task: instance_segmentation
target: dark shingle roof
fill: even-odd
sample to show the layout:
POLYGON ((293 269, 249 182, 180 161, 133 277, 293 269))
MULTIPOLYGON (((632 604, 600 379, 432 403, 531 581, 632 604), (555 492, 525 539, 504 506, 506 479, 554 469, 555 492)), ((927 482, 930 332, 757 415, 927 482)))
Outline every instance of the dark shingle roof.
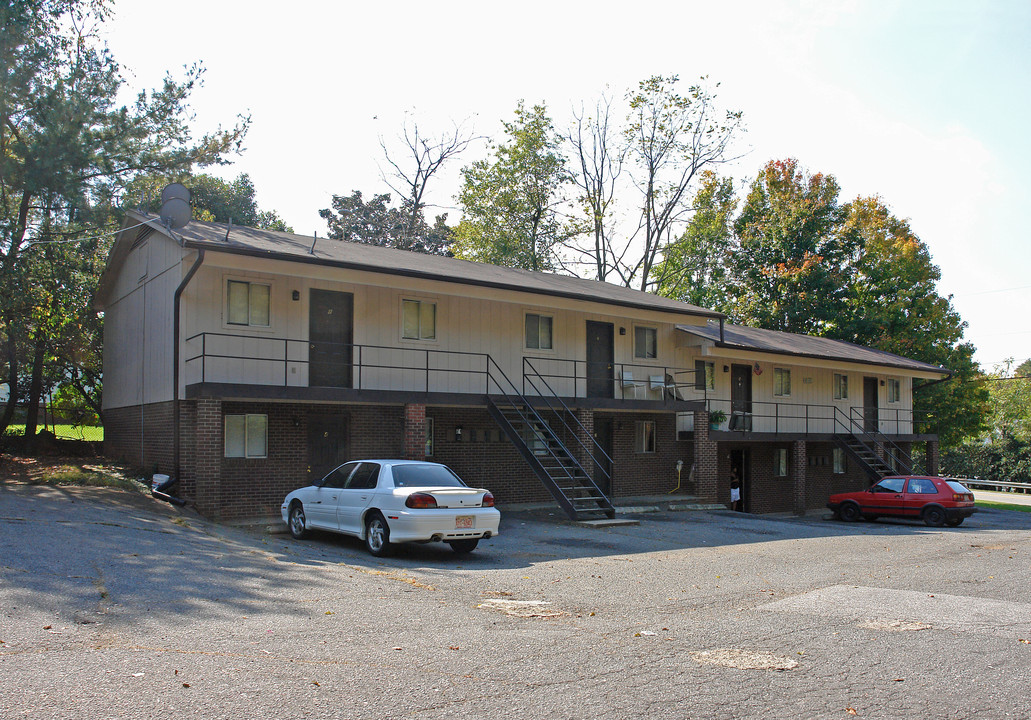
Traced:
POLYGON ((192 221, 178 233, 188 247, 223 252, 358 269, 367 271, 556 296, 623 306, 713 318, 723 317, 721 313, 656 295, 608 283, 549 273, 524 270, 375 246, 266 230, 197 221, 192 221))
POLYGON ((747 327, 725 323, 722 343, 720 339, 720 328, 718 323, 710 322, 703 326, 678 325, 676 329, 713 341, 717 347, 748 350, 786 355, 869 364, 908 370, 941 374, 952 374, 947 370, 937 366, 890 353, 844 341, 821 337, 747 327))

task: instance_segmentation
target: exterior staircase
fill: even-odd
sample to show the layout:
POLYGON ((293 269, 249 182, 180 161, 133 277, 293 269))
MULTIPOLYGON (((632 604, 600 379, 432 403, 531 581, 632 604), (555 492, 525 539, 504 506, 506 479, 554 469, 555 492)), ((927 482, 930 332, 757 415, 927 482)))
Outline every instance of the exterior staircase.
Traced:
POLYGON ((835 408, 835 441, 864 471, 875 482, 889 475, 908 475, 913 473, 913 461, 910 455, 904 451, 889 438, 878 430, 870 430, 863 419, 847 414, 835 408), (877 451, 878 445, 895 458, 894 468, 877 451))
POLYGON ((604 465, 611 466, 611 461, 593 437, 543 378, 534 386, 538 393, 532 403, 518 390, 491 359, 490 382, 502 392, 485 396, 488 411, 535 474, 570 518, 574 520, 592 520, 600 517, 615 518, 615 509, 595 478, 610 486, 611 479, 605 474, 604 465), (594 458, 605 459, 607 463, 595 462, 594 458))

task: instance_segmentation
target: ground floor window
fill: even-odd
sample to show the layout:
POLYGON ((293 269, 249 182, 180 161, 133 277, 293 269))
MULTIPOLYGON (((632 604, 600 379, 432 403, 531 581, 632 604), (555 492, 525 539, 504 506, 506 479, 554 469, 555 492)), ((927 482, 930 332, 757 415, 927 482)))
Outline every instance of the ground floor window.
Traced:
POLYGON ((788 452, 787 448, 778 448, 774 450, 773 473, 774 477, 787 477, 788 473, 788 452))
POLYGON ((833 448, 833 472, 836 474, 844 474, 847 468, 846 464, 845 451, 841 448, 833 448))
POLYGON ((227 414, 224 419, 225 429, 224 435, 225 451, 225 457, 267 458, 267 434, 268 416, 264 414, 227 414))
POLYGON ((635 453, 655 453, 655 421, 637 421, 635 425, 635 453))
POLYGON ((433 418, 429 417, 425 417, 425 457, 432 457, 434 449, 434 435, 433 437, 434 425, 433 418))

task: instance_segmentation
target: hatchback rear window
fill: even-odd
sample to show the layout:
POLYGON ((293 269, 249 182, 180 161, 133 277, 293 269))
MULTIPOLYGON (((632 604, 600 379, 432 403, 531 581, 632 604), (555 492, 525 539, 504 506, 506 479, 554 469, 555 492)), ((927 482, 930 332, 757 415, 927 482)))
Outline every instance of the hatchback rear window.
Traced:
POLYGON ((406 487, 464 487, 465 485, 448 467, 440 465, 422 465, 413 464, 409 465, 394 465, 392 471, 394 486, 399 488, 406 487))
POLYGON ((957 493, 970 493, 971 491, 961 483, 956 481, 948 480, 946 482, 953 491, 957 493))

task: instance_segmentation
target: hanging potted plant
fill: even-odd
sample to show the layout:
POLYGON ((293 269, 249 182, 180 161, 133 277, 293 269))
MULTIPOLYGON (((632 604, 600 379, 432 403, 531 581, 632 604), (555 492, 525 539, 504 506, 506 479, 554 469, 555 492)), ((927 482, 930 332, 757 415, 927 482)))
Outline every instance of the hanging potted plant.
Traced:
POLYGON ((718 430, 722 424, 726 421, 727 417, 726 413, 722 410, 714 410, 709 413, 709 425, 711 430, 718 430))

